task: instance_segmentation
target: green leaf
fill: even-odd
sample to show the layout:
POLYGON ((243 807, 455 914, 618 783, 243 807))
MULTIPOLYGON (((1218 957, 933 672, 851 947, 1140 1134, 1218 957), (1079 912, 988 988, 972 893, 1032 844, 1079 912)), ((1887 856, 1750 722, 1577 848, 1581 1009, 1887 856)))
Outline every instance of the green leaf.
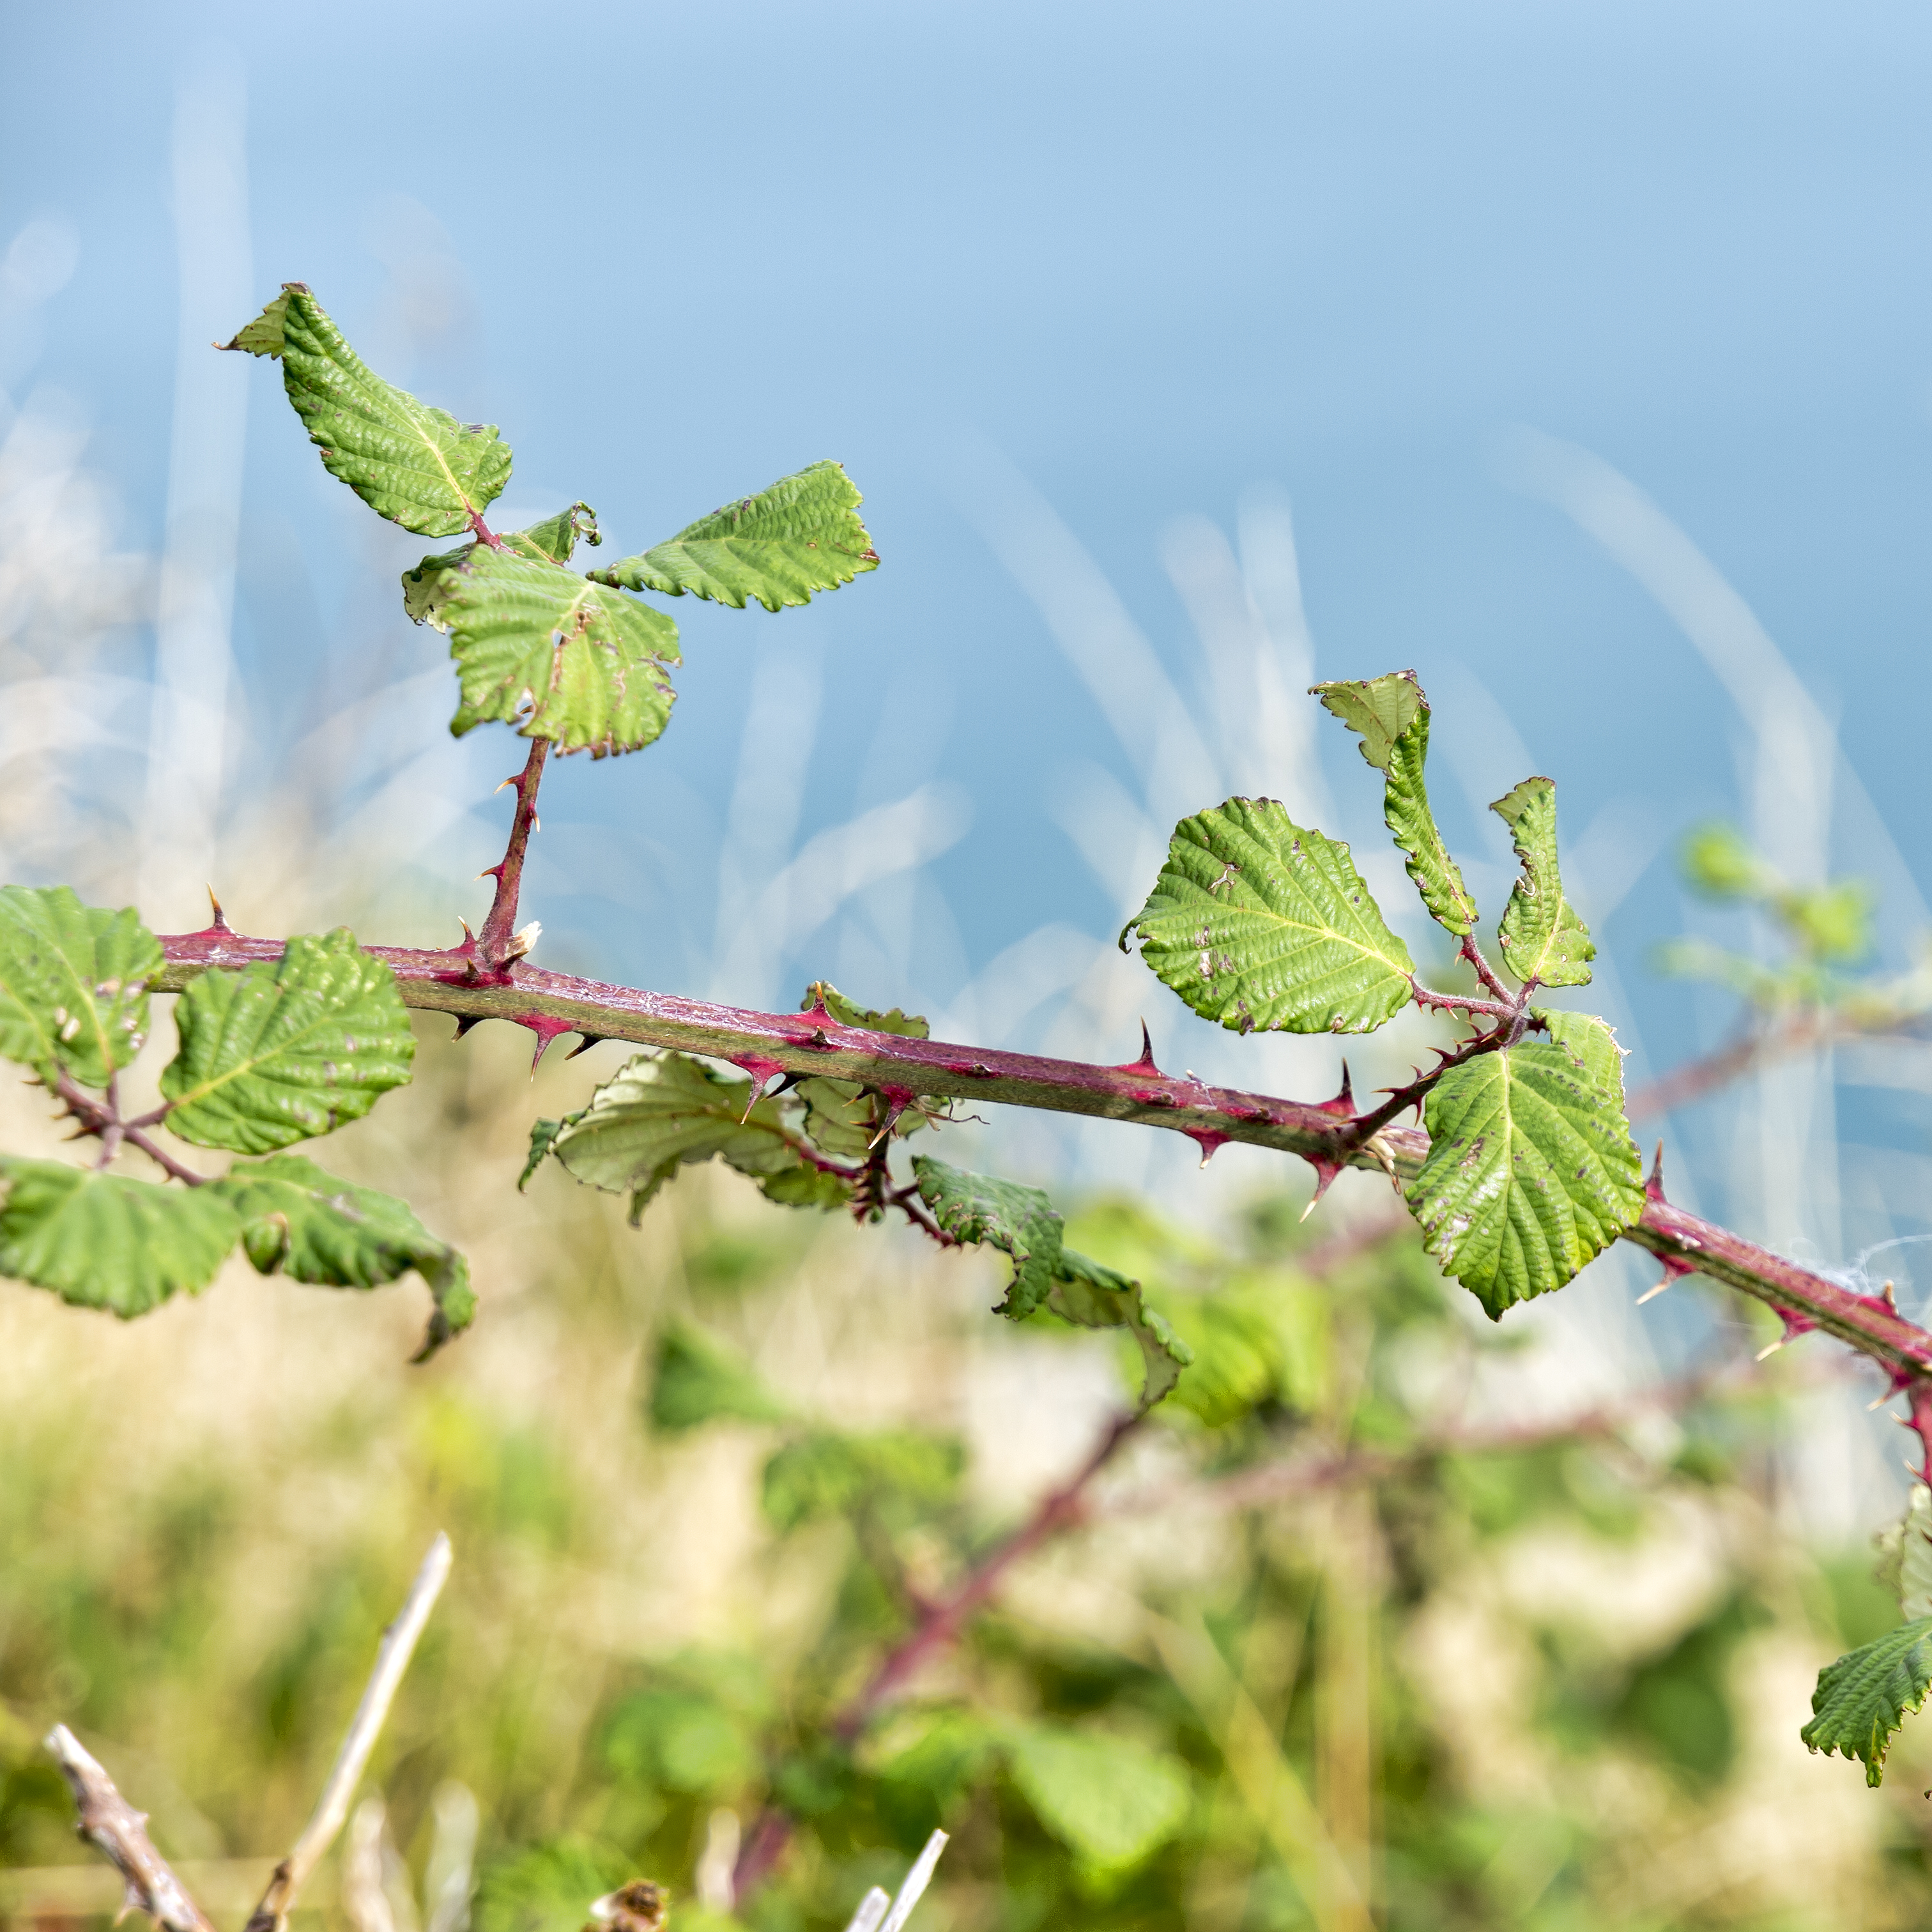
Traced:
POLYGON ((240 1220, 242 1244, 252 1264, 264 1276, 279 1272, 307 1285, 366 1289, 392 1282, 414 1269, 430 1289, 436 1309, 421 1360, 472 1321, 476 1306, 467 1262, 461 1254, 426 1231, 406 1204, 391 1196, 341 1180, 301 1156, 280 1155, 259 1162, 240 1165, 202 1190, 230 1204, 240 1220))
POLYGON ((931 1510, 953 1499, 964 1471, 964 1452, 956 1441, 908 1431, 888 1431, 859 1436, 819 1429, 782 1447, 767 1460, 762 1478, 760 1504, 768 1522, 783 1534, 814 1520, 848 1519, 868 1504, 884 1502, 931 1510))
POLYGON ((1932 1490, 1921 1482, 1912 1485, 1904 1518, 1882 1533, 1878 1540, 1884 1556, 1876 1574, 1898 1594, 1901 1613, 1908 1621, 1932 1617, 1932 1490))
POLYGON ((1413 962, 1404 943, 1386 926, 1345 844, 1294 825, 1278 801, 1237 798, 1180 822, 1153 894, 1128 929, 1140 934, 1144 962, 1196 1012, 1231 1029, 1355 1033, 1373 1030, 1411 1000, 1413 962))
POLYGON ((1610 1096, 1618 1114, 1624 1112, 1623 1049, 1617 1044, 1613 1029, 1601 1018, 1554 1009, 1532 1006, 1530 1015, 1570 1057, 1596 1088, 1610 1096))
POLYGON ((1432 1253, 1498 1318, 1512 1304, 1560 1288, 1639 1216, 1643 1203, 1640 1162, 1616 1095, 1592 1078, 1566 1046, 1532 1042, 1485 1054, 1446 1071, 1424 1100, 1430 1150, 1406 1197, 1432 1253))
POLYGON ((1588 963, 1596 953, 1587 928, 1565 897, 1557 859, 1556 784, 1546 777, 1531 777, 1490 807, 1508 824, 1522 868, 1499 927, 1504 961, 1520 980, 1552 986, 1582 986, 1591 981, 1588 963))
POLYGON ((1076 1251, 1062 1249, 1056 1276, 1048 1292, 1047 1306, 1072 1324, 1092 1328, 1124 1328, 1131 1333, 1141 1352, 1144 1371, 1139 1408, 1144 1412, 1171 1393, 1182 1379, 1181 1371, 1194 1360, 1193 1352, 1162 1316, 1145 1304, 1140 1283, 1076 1251))
POLYGON ((1860 1759, 1865 1763, 1868 1786, 1880 1786, 1891 1741, 1901 1727, 1904 1717, 1922 1708, 1932 1683, 1932 1616, 1918 1618, 1844 1656, 1821 1671, 1813 1700, 1814 1717, 1801 1732, 1802 1739, 1812 1751, 1860 1759))
POLYGON ((390 967, 362 951, 346 927, 323 935, 291 938, 280 962, 254 963, 238 971, 212 968, 188 984, 176 1009, 181 1049, 161 1076, 161 1094, 173 1104, 166 1125, 181 1139, 252 1155, 269 1153, 364 1116, 382 1094, 409 1082, 416 1041, 390 967))
MULTIPOLYGON (((567 566, 580 539, 594 546, 601 543, 594 510, 580 502, 554 516, 520 531, 506 533, 499 538, 505 550, 526 560, 567 566)), ((448 550, 428 556, 402 575, 405 614, 415 623, 428 622, 446 632, 448 627, 443 614, 446 573, 468 561, 476 546, 474 540, 448 550)))
POLYGON ((687 1322, 673 1322, 658 1337, 648 1412, 653 1426, 662 1432, 680 1433, 719 1418, 766 1423, 785 1420, 790 1411, 736 1354, 711 1336, 687 1322))
MULTIPOLYGON (((863 1160, 890 1117, 894 1138, 902 1138, 928 1126, 934 1115, 926 1103, 916 1101, 904 1106, 895 1118, 884 1096, 859 1082, 813 1076, 798 1082, 792 1095, 805 1108, 800 1130, 821 1152, 838 1159, 863 1160)), ((928 1038, 929 1024, 923 1016, 907 1014, 898 1008, 882 1011, 862 1008, 827 982, 814 982, 801 1004, 801 1012, 823 1011, 838 1024, 904 1037, 928 1038)))
POLYGON ((1469 934, 1480 914, 1433 819, 1424 781, 1430 710, 1412 671, 1401 671, 1366 682, 1330 682, 1312 687, 1324 706, 1362 736, 1362 754, 1371 765, 1385 773, 1384 820, 1407 857, 1406 867, 1432 916, 1452 934, 1469 934))
POLYGON ((51 1084, 57 1067, 64 1067, 81 1085, 101 1089, 115 1071, 130 1064, 144 1042, 148 1025, 148 986, 164 967, 160 947, 132 908, 116 912, 83 906, 70 888, 0 888, 0 1055, 32 1068, 51 1084))
POLYGON ((907 1014, 897 1007, 884 1011, 866 1009, 845 996, 828 981, 816 981, 809 986, 800 1007, 802 1012, 821 1010, 838 1024, 905 1037, 926 1039, 929 1037, 929 1024, 924 1016, 907 1014))
MULTIPOLYGON (((668 668, 680 663, 675 624, 662 613, 550 562, 474 546, 458 562, 426 558, 419 571, 443 567, 413 598, 423 620, 449 633, 462 698, 450 729, 459 736, 484 721, 513 724, 525 736, 550 738, 565 753, 589 748, 595 758, 638 749, 654 740, 667 724, 676 693, 666 680, 668 668)), ((413 596, 405 579, 406 608, 413 596)))
POLYGON ((800 1166, 807 1166, 795 1136, 784 1126, 779 1100, 760 1099, 746 1112, 751 1088, 745 1081, 725 1078, 692 1057, 675 1053, 636 1055, 595 1094, 589 1106, 562 1124, 550 1144, 566 1168, 580 1181, 631 1196, 631 1220, 634 1226, 647 1203, 680 1166, 720 1156, 738 1171, 760 1180, 773 1198, 802 1205, 796 1194, 778 1192, 800 1166))
POLYGON ((527 1157, 518 1183, 518 1192, 522 1192, 546 1158, 553 1152, 555 1140, 567 1124, 572 1124, 580 1116, 574 1114, 561 1120, 539 1118, 531 1126, 527 1157))
POLYGON ((1180 1830, 1189 1810, 1190 1786, 1185 1766, 1172 1756, 1156 1754, 1123 1736, 1032 1724, 1018 1729, 1008 1744, 1012 1780, 1043 1826, 1071 1850, 1078 1864, 1097 1875, 1120 1872, 1142 1862, 1180 1830))
POLYGON ((506 550, 526 558, 562 566, 568 565, 580 540, 594 548, 602 543, 595 510, 580 500, 555 515, 522 530, 506 534, 500 538, 506 550))
POLYGON ((839 464, 828 460, 781 480, 758 495, 726 506, 641 555, 626 558, 596 574, 602 582, 631 590, 647 590, 674 596, 691 593, 738 608, 755 599, 770 610, 807 604, 813 592, 833 590, 878 567, 878 558, 857 512, 862 498, 839 464))
POLYGON ((1060 1264, 1063 1222, 1044 1192, 991 1177, 966 1173, 930 1156, 915 1156, 912 1163, 921 1196, 940 1227, 959 1242, 988 1244, 1012 1257, 1016 1270, 1004 1300, 994 1312, 1022 1320, 1047 1300, 1060 1264))
POLYGON ((178 1188, 74 1168, 59 1162, 0 1155, 0 1180, 7 1190, 0 1210, 0 1274, 51 1290, 73 1305, 104 1309, 125 1320, 145 1313, 180 1291, 197 1292, 209 1282, 235 1244, 240 1226, 232 1208, 209 1188, 178 1188))
POLYGON ((380 379, 358 358, 304 284, 287 284, 280 296, 225 346, 283 361, 286 392, 330 471, 381 515, 422 536, 446 536, 466 528, 502 491, 511 473, 512 454, 494 425, 464 424, 380 379))

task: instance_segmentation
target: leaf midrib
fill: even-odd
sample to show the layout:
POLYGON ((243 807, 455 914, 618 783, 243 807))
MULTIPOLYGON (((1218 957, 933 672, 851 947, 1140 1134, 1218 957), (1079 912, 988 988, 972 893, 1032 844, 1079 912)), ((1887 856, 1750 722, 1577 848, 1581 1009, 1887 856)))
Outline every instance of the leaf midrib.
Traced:
MULTIPOLYGON (((239 1066, 173 1098, 172 1105, 176 1108, 188 1106, 238 1080, 254 1073, 268 1061, 278 1057, 296 1054, 298 1042, 306 1040, 326 1026, 341 1022, 345 1009, 325 1006, 314 1021, 298 1034, 266 1053, 254 1055, 239 1066)), ((283 986, 278 976, 273 982, 278 995, 264 1016, 256 1034, 258 1040, 286 1000, 312 988, 283 986)), ((246 991, 245 984, 237 988, 223 1017, 225 1037, 226 1017, 246 991)), ((358 994, 366 997, 368 988, 358 982, 358 994)))

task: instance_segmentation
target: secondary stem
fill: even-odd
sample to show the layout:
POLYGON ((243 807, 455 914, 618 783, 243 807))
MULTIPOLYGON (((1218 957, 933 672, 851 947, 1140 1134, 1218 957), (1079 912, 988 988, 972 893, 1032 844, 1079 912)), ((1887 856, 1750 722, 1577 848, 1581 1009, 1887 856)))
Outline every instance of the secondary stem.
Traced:
POLYGON ((537 824, 536 806, 543 768, 550 748, 550 740, 540 736, 532 739, 530 751, 524 770, 510 782, 517 793, 517 803, 504 858, 485 873, 496 880, 495 895, 477 942, 476 956, 479 963, 493 971, 502 971, 519 954, 513 947, 522 872, 530 838, 537 824))

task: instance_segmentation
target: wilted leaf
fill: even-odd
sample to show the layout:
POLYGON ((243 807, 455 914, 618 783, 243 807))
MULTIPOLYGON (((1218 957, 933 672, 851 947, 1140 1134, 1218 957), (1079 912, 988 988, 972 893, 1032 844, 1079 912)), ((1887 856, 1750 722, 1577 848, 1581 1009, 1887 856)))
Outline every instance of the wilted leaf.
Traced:
POLYGON ((274 302, 225 346, 283 361, 285 390, 329 470, 381 515, 422 536, 446 536, 469 527, 502 490, 511 473, 512 454, 494 425, 464 424, 378 378, 357 356, 306 286, 290 283, 274 302))
POLYGON ((62 1066, 82 1085, 101 1089, 114 1072, 129 1064, 144 1042, 148 1025, 148 986, 164 966, 160 947, 132 908, 115 911, 83 906, 68 887, 36 889, 10 885, 0 890, 0 1056, 32 1068, 50 1083, 62 1066))
POLYGON ((1232 1029, 1353 1033, 1373 1030, 1409 1002, 1413 962, 1402 941, 1388 928, 1343 844, 1294 826, 1277 801, 1236 798, 1180 823, 1165 866, 1145 906, 1128 928, 1140 934, 1144 962, 1196 1012, 1232 1029))
POLYGON ((1330 682, 1313 687, 1324 706, 1360 736, 1364 759, 1385 774, 1385 821, 1407 858, 1407 868, 1432 916, 1454 934, 1468 935, 1478 917, 1478 908, 1434 821, 1424 783, 1430 710, 1412 671, 1401 671, 1366 682, 1330 682))
POLYGON ((188 1189, 83 1170, 56 1162, 0 1155, 0 1181, 6 1189, 0 1210, 0 1274, 47 1288, 74 1305, 104 1309, 124 1319, 145 1313, 178 1292, 196 1292, 208 1284, 236 1242, 240 1226, 232 1208, 208 1187, 188 1189))
POLYGON ((1596 952, 1587 928, 1565 897, 1557 857, 1556 785, 1546 777, 1531 777, 1490 807, 1508 824, 1522 868, 1501 922, 1499 934, 1505 964, 1520 980, 1552 986, 1581 986, 1590 981, 1588 964, 1596 952))
POLYGON ((346 928, 324 935, 292 937, 279 962, 256 962, 238 971, 212 968, 189 983, 176 1005, 181 1049, 161 1076, 161 1092, 173 1105, 166 1124, 175 1136, 196 1144, 254 1154, 269 1153, 364 1116, 382 1094, 409 1081, 416 1042, 391 968, 361 950, 346 928))
POLYGON ((469 1324, 476 1311, 467 1262, 458 1251, 428 1233, 406 1204, 391 1196, 340 1180, 301 1156, 280 1155, 259 1162, 239 1165, 203 1190, 228 1203, 240 1220, 242 1246, 257 1270, 316 1286, 364 1288, 387 1284, 414 1269, 430 1289, 436 1307, 424 1354, 469 1324))
POLYGON ((1616 1095, 1594 1082, 1565 1046, 1531 1042, 1484 1054, 1447 1071, 1424 1101, 1430 1151, 1406 1196, 1430 1252, 1498 1318, 1510 1305, 1559 1288, 1637 1217, 1643 1204, 1640 1162, 1616 1095))
POLYGON ((1801 1731, 1802 1739, 1813 1752, 1838 1753, 1864 1761, 1868 1786, 1880 1786, 1889 1744, 1907 1715, 1922 1708, 1932 1683, 1932 1616, 1907 1623, 1841 1658, 1821 1671, 1813 1700, 1814 1718, 1801 1731))
POLYGON ((755 599, 770 610, 808 603, 813 592, 832 590, 877 567, 879 560, 857 512, 862 498, 838 464, 826 460, 782 479, 756 496, 728 504, 641 555, 625 558, 596 575, 612 586, 678 596, 688 592, 738 608, 755 599))
POLYGON ((745 1081, 725 1078, 689 1055, 646 1053, 636 1056, 595 1094, 589 1106, 562 1124, 550 1143, 557 1156, 575 1178, 611 1192, 630 1193, 632 1222, 677 1167, 719 1156, 740 1172, 761 1180, 769 1194, 790 1204, 820 1204, 816 1184, 802 1187, 795 1178, 797 1168, 808 1167, 776 1100, 760 1100, 746 1112, 752 1089, 745 1081))
POLYGON ((1179 1831, 1187 1815, 1190 1786, 1185 1766, 1171 1756, 1154 1754, 1126 1738, 1033 1724, 1018 1729, 1008 1744, 1012 1780, 1042 1823, 1071 1850, 1079 1864, 1099 1874, 1121 1871, 1142 1862, 1179 1831))
POLYGON ((680 1432, 720 1418, 767 1423, 785 1419, 790 1410, 737 1356, 714 1338, 688 1323, 674 1322, 663 1330, 658 1338, 649 1408, 652 1426, 665 1433, 680 1432))
POLYGON ((1011 1256, 1016 1270, 1004 1300, 994 1311, 1022 1320, 1046 1300, 1060 1265, 1063 1222, 1044 1192, 991 1177, 966 1173, 930 1156, 914 1156, 913 1165, 921 1196, 941 1228, 961 1242, 987 1243, 1011 1256))
POLYGON ((1139 1408, 1147 1410, 1172 1392, 1193 1359, 1193 1352, 1161 1314, 1145 1304, 1139 1282, 1078 1252, 1062 1249, 1046 1301, 1052 1311, 1075 1325, 1092 1328, 1124 1328, 1132 1334, 1142 1353, 1144 1372, 1139 1408))

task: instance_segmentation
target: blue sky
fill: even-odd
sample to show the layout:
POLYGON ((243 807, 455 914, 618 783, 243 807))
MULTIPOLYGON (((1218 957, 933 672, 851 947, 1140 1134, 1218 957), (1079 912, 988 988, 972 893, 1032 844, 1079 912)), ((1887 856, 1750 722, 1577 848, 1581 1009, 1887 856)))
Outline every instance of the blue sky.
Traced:
MULTIPOLYGON (((1184 690, 1194 675, 1187 618, 1160 560, 1162 531, 1189 514, 1226 526, 1258 483, 1288 494, 1319 675, 1415 666, 1438 695, 1437 745, 1458 730, 1556 776, 1573 836, 1607 809, 1633 814, 1658 854, 1606 925, 1628 1000, 1658 1061, 1694 1045, 1697 1009, 1648 974, 1646 947, 1682 924, 1666 841, 1701 815, 1738 812, 1737 710, 1669 615, 1568 518, 1510 480, 1509 438, 1525 427, 1589 450, 1644 490, 1742 594, 1828 715, 1924 890, 1922 716, 1932 446, 1930 16, 1906 5, 884 5, 415 8, 349 3, 322 15, 216 4, 13 10, 0 85, 0 242, 35 218, 72 224, 80 266, 46 308, 26 374, 81 399, 139 544, 160 541, 178 328, 168 156, 178 79, 226 44, 244 68, 255 299, 287 278, 309 281, 365 352, 394 340, 398 262, 442 252, 463 298, 391 374, 464 416, 496 421, 518 453, 512 500, 540 512, 581 496, 626 549, 820 455, 840 458, 860 483, 885 568, 806 614, 679 610, 688 660, 670 733, 641 757, 560 775, 546 815, 678 844, 690 812, 725 808, 751 672, 764 651, 815 652, 824 685, 800 835, 928 779, 958 788, 970 826, 930 870, 958 928, 944 972, 971 970, 1049 918, 1100 933, 1118 910, 1055 820, 1052 788, 1071 760, 1124 769, 1092 700, 986 532, 992 496, 1023 480, 1087 549, 1184 690)), ((289 728, 335 653, 374 650, 403 670, 433 665, 440 646, 357 587, 397 547, 352 543, 268 375, 250 391, 237 652, 260 716, 289 728)), ((584 964, 648 982, 679 970, 646 880, 552 910, 584 964)), ((1368 778, 1336 728, 1316 741, 1354 836, 1374 824, 1368 778)), ((1452 838, 1493 842, 1454 788, 1442 802, 1452 838)))

